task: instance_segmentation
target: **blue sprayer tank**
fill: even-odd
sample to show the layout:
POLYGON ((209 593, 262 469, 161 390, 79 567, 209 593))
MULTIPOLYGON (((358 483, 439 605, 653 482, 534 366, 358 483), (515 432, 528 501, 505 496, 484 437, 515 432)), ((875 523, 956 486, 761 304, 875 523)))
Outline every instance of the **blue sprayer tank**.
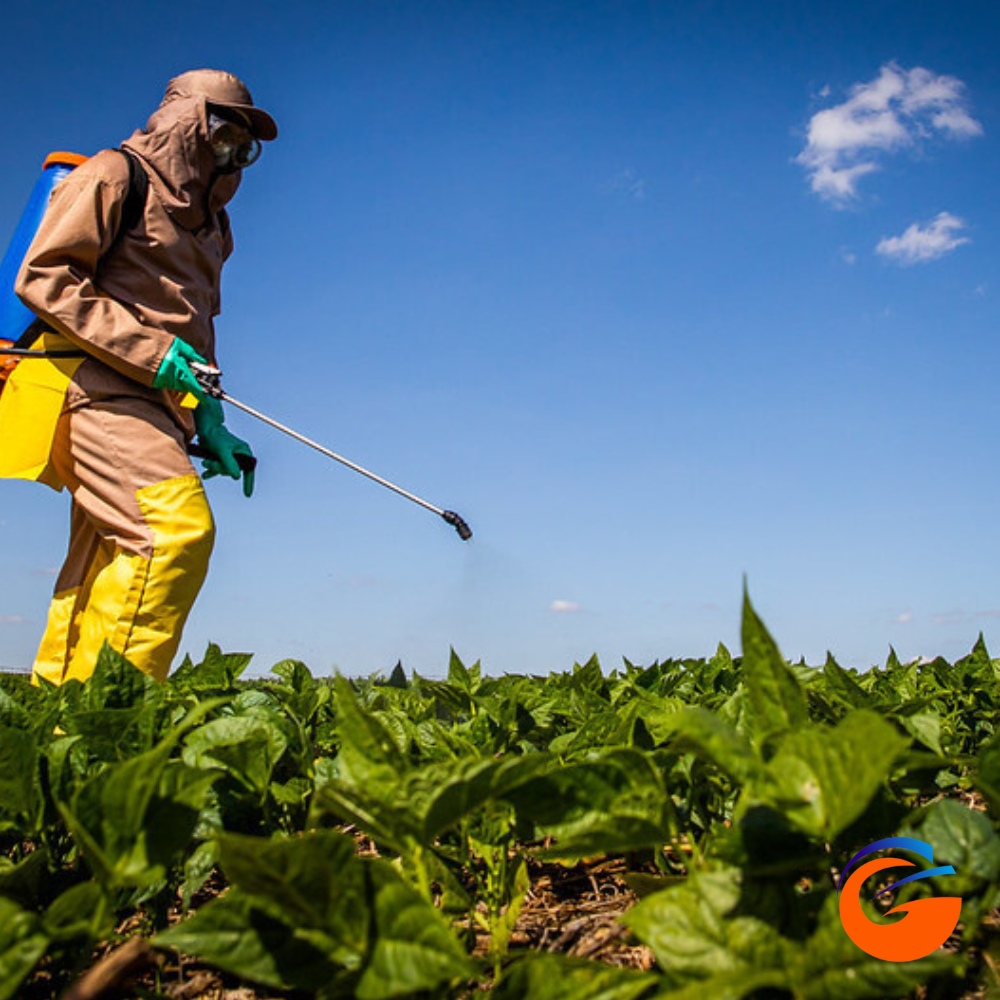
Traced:
POLYGON ((14 284, 27 251, 37 231, 48 204, 50 196, 56 185, 87 157, 72 153, 56 152, 49 155, 44 162, 42 172, 35 184, 0 266, 0 340, 16 342, 37 317, 19 300, 14 291, 14 284))

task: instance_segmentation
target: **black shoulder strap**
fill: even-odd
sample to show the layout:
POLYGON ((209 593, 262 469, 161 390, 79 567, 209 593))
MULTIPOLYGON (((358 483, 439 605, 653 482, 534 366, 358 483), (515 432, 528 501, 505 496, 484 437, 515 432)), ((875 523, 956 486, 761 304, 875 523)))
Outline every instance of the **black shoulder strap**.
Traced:
POLYGON ((119 229, 108 252, 116 246, 124 234, 136 226, 143 215, 148 195, 149 180, 145 170, 140 163, 137 157, 124 148, 120 148, 119 152, 123 154, 128 164, 129 176, 129 185, 123 207, 119 229))

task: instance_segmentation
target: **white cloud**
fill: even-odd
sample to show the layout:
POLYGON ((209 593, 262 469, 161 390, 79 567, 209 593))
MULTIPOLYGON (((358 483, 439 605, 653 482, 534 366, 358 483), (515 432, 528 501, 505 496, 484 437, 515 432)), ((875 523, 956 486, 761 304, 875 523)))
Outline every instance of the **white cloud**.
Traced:
MULTIPOLYGON (((906 70, 893 62, 882 66, 877 79, 853 86, 846 101, 815 113, 809 123, 806 146, 796 159, 809 173, 812 190, 825 199, 842 206, 856 197, 858 180, 878 169, 884 156, 936 135, 949 139, 971 138, 982 134, 982 125, 972 117, 967 107, 964 82, 954 77, 936 74, 922 67, 906 70)), ((820 96, 829 94, 826 87, 820 96)))
POLYGON ((959 246, 971 242, 968 237, 957 235, 966 228, 965 222, 947 212, 942 212, 924 227, 916 223, 909 226, 902 235, 884 238, 876 245, 876 253, 903 265, 927 262, 937 259, 953 251, 959 246))
POLYGON ((908 624, 913 621, 913 617, 912 613, 908 612, 903 612, 896 617, 896 622, 900 624, 908 624))
POLYGON ((551 612, 564 614, 569 613, 576 613, 580 611, 582 607, 576 602, 562 599, 558 599, 553 601, 549 608, 551 612))
POLYGON ((950 611, 936 614, 931 617, 931 622, 936 625, 948 625, 963 624, 967 622, 969 617, 967 613, 960 609, 955 609, 950 611))
POLYGON ((604 189, 611 193, 622 194, 636 201, 644 201, 646 194, 646 180, 639 176, 635 168, 627 167, 617 173, 604 185, 604 189))
POLYGON ((21 616, 15 615, 0 615, 0 624, 16 625, 25 624, 27 623, 27 619, 21 616))

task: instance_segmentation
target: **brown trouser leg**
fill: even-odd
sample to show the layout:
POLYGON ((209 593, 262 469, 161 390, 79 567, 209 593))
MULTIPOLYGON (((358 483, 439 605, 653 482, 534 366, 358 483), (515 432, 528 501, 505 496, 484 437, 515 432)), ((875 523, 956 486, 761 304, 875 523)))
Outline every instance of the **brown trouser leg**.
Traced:
POLYGON ((53 448, 52 462, 72 495, 71 526, 68 554, 59 579, 33 672, 55 684, 71 678, 84 679, 93 672, 98 652, 105 641, 159 681, 166 677, 187 617, 206 574, 214 537, 212 515, 200 481, 187 456, 182 434, 163 408, 144 400, 119 396, 62 414, 53 448))

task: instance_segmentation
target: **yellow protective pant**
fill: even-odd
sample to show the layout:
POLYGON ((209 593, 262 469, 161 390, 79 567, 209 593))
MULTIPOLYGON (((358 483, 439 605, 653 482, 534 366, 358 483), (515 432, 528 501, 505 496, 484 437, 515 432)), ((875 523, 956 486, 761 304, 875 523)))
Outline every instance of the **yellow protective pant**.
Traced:
POLYGON ((72 497, 69 551, 58 579, 33 674, 55 684, 90 677, 105 640, 143 672, 164 681, 178 646, 185 621, 204 580, 214 540, 214 522, 201 482, 188 459, 181 431, 162 407, 141 398, 114 397, 62 413, 53 444, 52 463, 72 497))

